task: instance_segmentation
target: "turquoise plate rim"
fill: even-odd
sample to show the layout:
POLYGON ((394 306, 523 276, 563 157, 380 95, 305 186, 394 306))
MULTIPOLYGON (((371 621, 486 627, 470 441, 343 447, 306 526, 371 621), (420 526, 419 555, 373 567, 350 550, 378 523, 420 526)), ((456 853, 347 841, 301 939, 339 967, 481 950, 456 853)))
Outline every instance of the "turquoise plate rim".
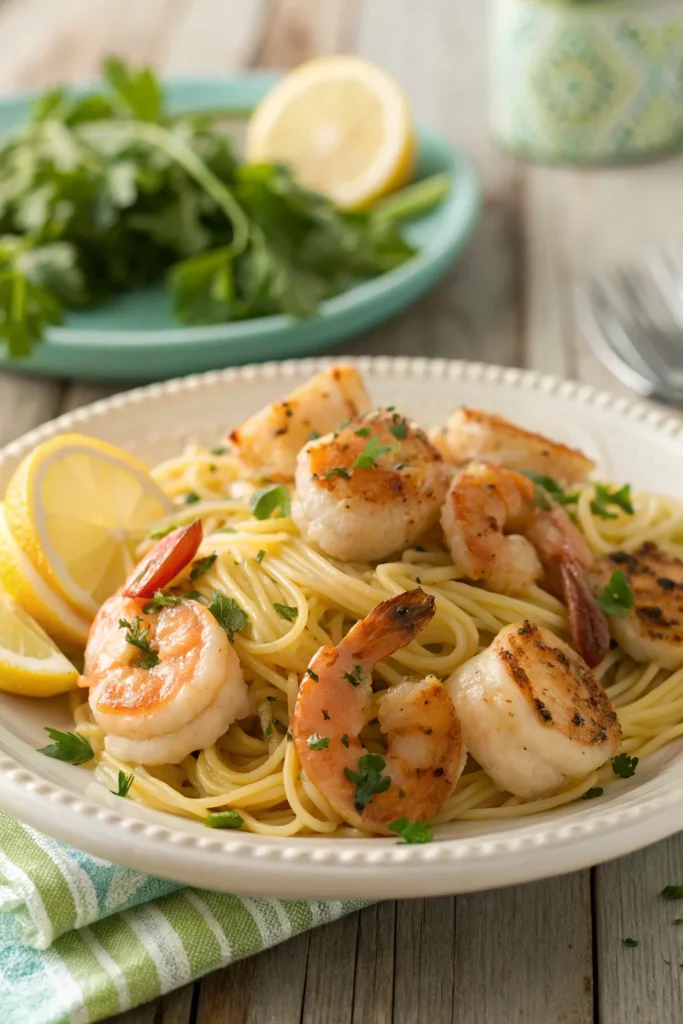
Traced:
MULTIPOLYGON (((417 154, 431 153, 454 183, 444 202, 428 216, 434 217, 434 230, 429 239, 407 263, 378 277, 361 283, 322 304, 319 314, 298 322, 281 315, 196 327, 181 326, 147 329, 58 326, 50 329, 29 360, 15 361, 0 353, 0 367, 21 372, 54 372, 53 359, 58 358, 60 371, 64 371, 64 359, 71 355, 78 359, 86 350, 94 354, 133 349, 153 357, 161 351, 189 345, 198 359, 184 359, 186 372, 207 367, 207 353, 216 355, 216 366, 253 361, 255 354, 239 350, 239 346, 254 340, 274 346, 261 359, 282 357, 290 351, 301 354, 331 347, 340 340, 389 317, 418 297, 444 273, 469 239, 478 218, 481 198, 477 175, 469 159, 437 130, 418 124, 417 129, 417 154)), ((239 74, 164 78, 171 111, 177 112, 200 105, 208 108, 229 90, 245 96, 244 107, 254 105, 280 75, 254 72, 239 74), (205 94, 215 94, 215 100, 207 102, 205 94)), ((10 111, 19 117, 42 90, 27 90, 0 98, 0 113, 10 111)), ((130 378, 150 379, 149 370, 128 366, 124 374, 130 378)), ((73 365, 73 376, 93 376, 92 370, 73 365)), ((93 84, 75 86, 73 92, 86 92, 93 84)), ((166 375, 164 368, 157 368, 159 378, 166 375)), ((111 370, 105 370, 102 376, 112 376, 111 370)))

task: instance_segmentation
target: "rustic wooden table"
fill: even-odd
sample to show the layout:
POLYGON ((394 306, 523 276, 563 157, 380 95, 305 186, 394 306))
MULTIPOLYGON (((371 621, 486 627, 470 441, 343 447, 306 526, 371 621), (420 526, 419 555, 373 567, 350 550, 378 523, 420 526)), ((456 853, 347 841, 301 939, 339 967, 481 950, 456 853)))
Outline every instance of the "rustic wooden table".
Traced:
MULTIPOLYGON (((497 149, 488 137, 485 107, 485 34, 483 0, 97 0, 0 0, 0 91, 95 76, 100 58, 110 52, 153 64, 165 73, 220 72, 255 66, 286 68, 314 54, 353 51, 379 62, 400 79, 411 96, 417 115, 435 124, 473 156, 481 176, 487 200, 480 225, 461 263, 430 296, 389 325, 346 345, 345 351, 455 357, 531 367, 620 390, 588 350, 576 326, 572 297, 574 284, 591 261, 619 256, 649 240, 669 237, 683 222, 682 161, 628 170, 561 170, 522 165, 497 149)), ((117 1024, 214 1024, 420 1022, 471 1024, 590 1024, 665 1024, 683 1021, 683 929, 672 927, 673 908, 656 897, 665 884, 683 882, 683 843, 676 837, 643 852, 590 871, 532 885, 462 897, 382 904, 303 936, 117 1019, 117 1024), (623 945, 625 936, 640 940, 637 949, 623 945)), ((53 416, 111 392, 110 388, 0 374, 0 444, 53 416)))

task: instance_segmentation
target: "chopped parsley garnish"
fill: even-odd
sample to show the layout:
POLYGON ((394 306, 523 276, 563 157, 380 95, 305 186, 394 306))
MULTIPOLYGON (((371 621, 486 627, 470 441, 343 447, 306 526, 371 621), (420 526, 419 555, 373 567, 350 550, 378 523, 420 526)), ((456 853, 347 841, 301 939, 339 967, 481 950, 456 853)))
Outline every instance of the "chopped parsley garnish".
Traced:
POLYGON ((354 431, 357 436, 366 437, 370 436, 372 431, 370 427, 362 427, 354 431))
POLYGON ((194 562, 193 566, 190 572, 190 580, 195 581, 210 570, 214 564, 217 558, 217 554, 214 552, 205 557, 194 562))
POLYGON ((406 420, 394 414, 392 423, 389 427, 390 432, 396 439, 401 440, 405 439, 407 435, 407 425, 406 420))
POLYGON ((356 458, 351 468, 371 469, 378 458, 386 453, 398 451, 400 444, 397 448, 390 445, 381 445, 377 436, 371 436, 364 449, 356 458))
POLYGON ((639 761, 637 756, 631 757, 626 753, 621 753, 612 758, 612 769, 615 775, 623 779, 628 779, 634 775, 639 761))
POLYGON ((342 677, 347 680, 352 686, 357 687, 363 682, 363 670, 361 665, 354 665, 352 673, 344 672, 342 677))
POLYGON ((633 606, 634 600, 631 584, 629 580, 620 569, 615 569, 602 594, 598 599, 598 605, 605 614, 621 617, 625 616, 633 606))
POLYGON ((423 822, 410 822, 407 817, 400 818, 387 824, 388 829, 401 837, 402 842, 409 844, 419 844, 429 842, 433 840, 433 834, 430 828, 423 822))
POLYGON ((221 829, 231 829, 235 830, 240 829, 244 821, 241 815, 235 810, 226 810, 228 811, 209 812, 204 819, 204 825, 210 828, 221 829))
POLYGON ((322 711, 323 719, 328 721, 330 720, 330 716, 326 709, 322 709, 322 711))
POLYGON ((683 899, 683 885, 668 885, 661 891, 660 896, 665 899, 671 901, 683 899))
POLYGON ((86 738, 76 733, 65 732, 49 727, 44 727, 53 743, 37 751, 53 758, 76 765, 85 763, 93 759, 94 751, 86 738))
MULTIPOLYGON (((181 603, 183 599, 183 596, 166 595, 159 589, 154 595, 143 607, 143 611, 147 614, 158 611, 163 607, 175 606, 181 603)), ((190 597, 189 593, 186 597, 190 597)))
POLYGON ((286 736, 287 742, 292 742, 293 738, 291 732, 289 731, 287 731, 286 736))
POLYGON ((189 600, 193 600, 198 601, 204 604, 208 605, 208 601, 198 590, 193 590, 188 592, 184 595, 184 599, 189 600))
POLYGON ((138 667, 145 669, 150 669, 158 665, 160 661, 157 651, 151 648, 148 639, 150 627, 143 627, 143 619, 137 615, 133 624, 127 619, 119 619, 119 628, 126 630, 125 639, 126 643, 137 648, 140 652, 138 659, 138 667))
POLYGON ((683 918, 675 918, 672 923, 676 926, 678 926, 683 925, 683 918))
POLYGON ((284 619, 292 623, 298 616, 298 607, 287 606, 283 604, 275 602, 273 605, 274 610, 284 619))
POLYGON ((248 616, 235 600, 227 597, 218 591, 214 591, 209 606, 209 610, 214 616, 219 624, 226 632, 232 642, 235 633, 241 632, 248 623, 248 616))
POLYGON ((272 724, 269 723, 264 731, 264 737, 267 743, 271 743, 273 736, 273 731, 272 724))
POLYGON ((307 669, 306 673, 314 682, 318 682, 319 678, 317 674, 315 673, 309 668, 310 669, 307 669))
POLYGON ((262 520, 269 518, 278 509, 278 518, 289 517, 291 510, 291 499, 289 491, 282 485, 274 485, 259 490, 251 497, 251 507, 253 516, 257 519, 262 520))
POLYGON ((161 539, 171 533, 177 527, 173 524, 163 527, 149 533, 148 535, 149 539, 156 540, 161 539))
POLYGON ((639 941, 635 939, 631 938, 624 938, 622 941, 625 946, 631 947, 635 947, 639 946, 639 941))
POLYGON ((261 564, 266 553, 264 549, 260 549, 256 556, 256 561, 260 564, 261 564))
POLYGON ((381 755, 368 753, 361 756, 358 763, 358 771, 354 772, 347 768, 344 769, 344 774, 355 786, 354 806, 358 812, 362 812, 364 808, 372 801, 374 795, 384 793, 391 786, 391 777, 380 775, 386 764, 385 760, 381 755))
POLYGON ((318 431, 313 430, 309 434, 306 442, 310 442, 319 439, 321 435, 318 431))
POLYGON ((548 476, 531 471, 524 471, 522 474, 531 480, 540 488, 544 491, 557 503, 563 505, 569 505, 578 502, 579 493, 567 493, 556 480, 548 476))
POLYGON ((327 749, 329 746, 330 738, 326 736, 322 736, 316 733, 314 733, 308 736, 308 745, 310 750, 318 750, 327 749))
POLYGON ((115 795, 124 798, 127 796, 132 785, 135 777, 134 773, 127 775, 123 771, 119 770, 118 775, 118 789, 110 791, 115 795))
POLYGON ((187 505, 196 503, 201 500, 200 496, 194 491, 190 491, 185 495, 183 499, 183 503, 187 505))
POLYGON ((343 745, 347 748, 349 747, 349 739, 347 734, 343 734, 341 738, 341 741, 343 745))
POLYGON ((234 527, 226 526, 227 527, 222 527, 216 530, 217 533, 234 534, 238 532, 234 527))
POLYGON ((631 499, 631 490, 630 485, 626 484, 617 490, 611 492, 608 486, 600 484, 595 484, 595 495, 590 504, 591 513, 603 519, 613 519, 618 518, 618 513, 609 511, 609 506, 617 507, 630 516, 635 512, 631 499))
POLYGON ((324 474, 324 479, 328 482, 337 476, 347 480, 351 479, 349 470, 344 467, 335 467, 324 474))
POLYGON ((604 789, 601 787, 594 787, 589 789, 583 794, 582 799, 587 800, 599 797, 603 795, 604 789))
POLYGON ((210 449, 210 454, 216 456, 220 456, 225 454, 229 450, 223 446, 218 446, 210 449))

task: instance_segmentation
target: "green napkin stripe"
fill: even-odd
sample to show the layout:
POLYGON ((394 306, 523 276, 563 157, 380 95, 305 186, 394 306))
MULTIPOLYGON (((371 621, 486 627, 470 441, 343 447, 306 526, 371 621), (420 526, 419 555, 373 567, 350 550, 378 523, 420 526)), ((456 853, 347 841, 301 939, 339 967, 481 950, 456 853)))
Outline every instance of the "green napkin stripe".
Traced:
POLYGON ((169 922, 175 929, 183 943, 190 968, 190 974, 193 976, 221 962, 221 946, 217 938, 211 930, 199 910, 182 894, 173 906, 164 906, 163 911, 169 922))
POLYGON ((118 1013, 120 1005, 119 993, 109 973, 104 969, 88 944, 78 931, 72 931, 59 939, 59 954, 82 993, 82 1002, 89 1021, 97 1019, 97 1015, 110 1016, 118 1013))
MULTIPOLYGON (((22 864, 31 867, 30 881, 34 889, 32 901, 26 900, 25 913, 17 916, 26 932, 46 930, 48 941, 43 944, 48 945, 51 938, 57 932, 73 927, 76 915, 75 905, 70 889, 62 875, 55 868, 54 862, 34 841, 25 828, 9 818, 3 818, 3 828, 1 844, 2 851, 17 871, 23 874, 22 864)), ((17 884, 0 865, 0 877, 5 885, 13 887, 17 884)))
POLYGON ((93 935, 119 969, 123 977, 129 1001, 123 1005, 123 1010, 154 998, 160 994, 159 978, 153 961, 140 940, 127 921, 121 914, 101 920, 89 927, 93 935))

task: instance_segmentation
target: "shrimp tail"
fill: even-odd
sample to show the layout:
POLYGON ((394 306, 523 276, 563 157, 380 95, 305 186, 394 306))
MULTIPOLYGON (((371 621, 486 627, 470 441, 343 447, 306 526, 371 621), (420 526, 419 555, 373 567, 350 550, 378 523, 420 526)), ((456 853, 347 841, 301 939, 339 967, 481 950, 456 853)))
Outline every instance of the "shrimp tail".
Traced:
POLYGON ((396 650, 409 644, 431 620, 435 613, 435 599, 419 588, 399 594, 377 605, 366 618, 357 623, 349 632, 340 646, 351 650, 352 657, 360 659, 371 658, 374 663, 392 655, 396 650))
POLYGON ((562 587, 565 603, 568 609, 571 632, 579 652, 590 668, 597 666, 609 650, 610 642, 610 634, 606 618, 588 587, 583 571, 576 561, 566 559, 561 562, 562 587))

